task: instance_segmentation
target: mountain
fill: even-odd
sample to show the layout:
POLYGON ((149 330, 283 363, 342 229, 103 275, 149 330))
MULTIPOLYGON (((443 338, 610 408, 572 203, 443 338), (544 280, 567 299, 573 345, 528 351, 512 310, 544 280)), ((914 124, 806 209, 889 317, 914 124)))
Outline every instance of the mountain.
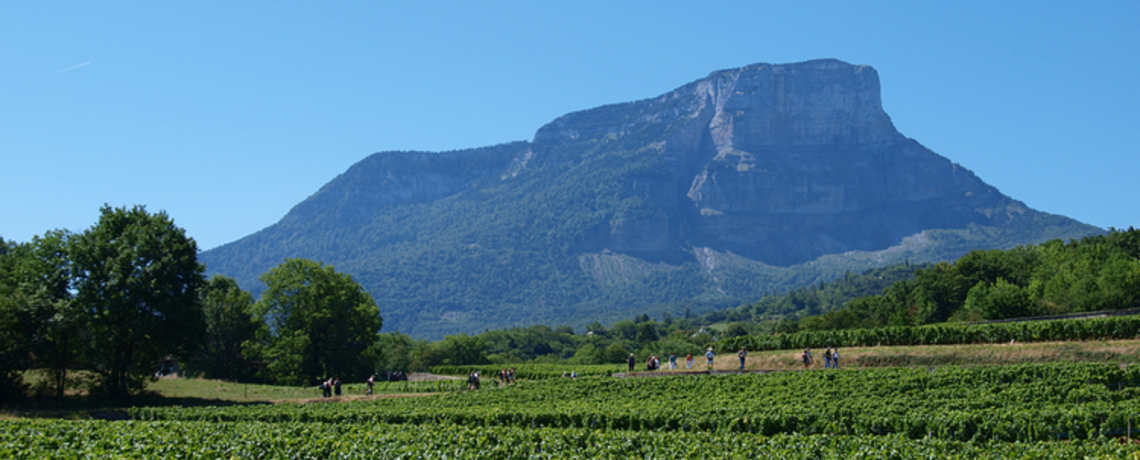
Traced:
POLYGON ((379 302, 386 329, 424 337, 538 323, 579 326, 595 320, 606 322, 644 312, 707 311, 753 301, 763 294, 905 260, 924 262, 954 259, 971 249, 1005 248, 1057 238, 1075 238, 1103 231, 1062 216, 1039 212, 1003 194, 967 170, 899 133, 881 106, 877 71, 831 59, 783 65, 760 64, 717 72, 658 97, 567 114, 538 129, 533 140, 452 152, 386 152, 373 154, 346 170, 265 230, 201 254, 209 272, 230 275, 248 290, 260 291, 257 276, 286 258, 299 257, 322 261, 353 275, 379 302))

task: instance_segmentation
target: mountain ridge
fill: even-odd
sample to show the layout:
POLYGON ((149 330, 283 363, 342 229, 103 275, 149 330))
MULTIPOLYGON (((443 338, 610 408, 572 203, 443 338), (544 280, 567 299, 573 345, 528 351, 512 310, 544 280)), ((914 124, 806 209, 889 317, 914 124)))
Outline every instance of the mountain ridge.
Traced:
POLYGON ((244 287, 257 291, 256 276, 289 256, 321 260, 354 275, 378 300, 387 326, 428 337, 534 323, 581 325, 594 320, 614 320, 640 310, 679 310, 688 305, 706 310, 752 301, 765 291, 787 288, 903 259, 920 262, 950 259, 969 251, 1081 236, 1102 231, 1064 217, 1042 213, 1004 195, 969 171, 899 133, 881 106, 877 71, 833 59, 781 65, 758 64, 716 72, 657 97, 568 113, 539 128, 532 140, 447 152, 379 152, 359 161, 263 231, 201 254, 210 272, 234 276, 244 287))

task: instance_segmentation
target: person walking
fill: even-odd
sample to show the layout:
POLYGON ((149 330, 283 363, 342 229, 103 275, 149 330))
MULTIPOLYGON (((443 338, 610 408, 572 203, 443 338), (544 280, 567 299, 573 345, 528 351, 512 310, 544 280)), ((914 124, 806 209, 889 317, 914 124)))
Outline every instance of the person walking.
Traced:
POLYGON ((807 347, 803 353, 802 358, 804 369, 807 369, 812 363, 812 356, 810 347, 807 347))
POLYGON ((367 388, 366 395, 373 395, 373 391, 375 376, 373 373, 367 380, 367 388))
POLYGON ((707 365, 710 370, 712 369, 714 362, 714 357, 715 355, 712 347, 709 347, 705 355, 707 361, 707 365))
POLYGON ((670 370, 677 370, 676 355, 675 353, 671 353, 669 357, 669 362, 670 370))
POLYGON ((839 353, 837 348, 835 348, 832 353, 833 370, 834 369, 838 369, 839 359, 839 353))
POLYGON ((828 347, 825 351, 824 355, 825 361, 825 369, 829 369, 831 368, 832 358, 832 351, 831 347, 828 347))
POLYGON ((686 366, 688 370, 691 370, 693 365, 693 357, 692 352, 689 352, 686 357, 686 366))
POLYGON ((342 396, 342 385, 341 381, 338 376, 334 382, 335 394, 338 398, 342 396))
POLYGON ((745 365, 747 353, 745 347, 742 347, 738 353, 738 355, 740 363, 740 369, 742 372, 745 368, 745 365))
POLYGON ((636 362, 634 353, 630 353, 629 357, 627 359, 628 368, 628 372, 633 372, 635 367, 635 362, 636 362))

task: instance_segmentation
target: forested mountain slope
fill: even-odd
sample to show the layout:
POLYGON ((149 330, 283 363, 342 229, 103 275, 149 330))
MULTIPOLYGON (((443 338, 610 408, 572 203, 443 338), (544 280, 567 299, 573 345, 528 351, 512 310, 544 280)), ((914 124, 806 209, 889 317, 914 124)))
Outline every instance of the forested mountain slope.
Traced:
POLYGON ((365 158, 296 207, 279 222, 253 235, 201 254, 210 272, 233 276, 244 288, 259 291, 257 276, 286 258, 301 257, 322 261, 354 276, 379 302, 386 330, 398 330, 422 337, 538 323, 580 326, 595 320, 607 322, 645 311, 703 311, 753 302, 763 294, 905 260, 917 263, 955 259, 971 249, 1006 248, 1058 238, 1076 238, 1102 231, 1064 217, 1036 211, 1002 194, 967 170, 897 132, 880 103, 877 71, 829 59, 784 65, 760 64, 718 72, 655 98, 567 114, 540 128, 532 140, 454 152, 383 152, 365 158))

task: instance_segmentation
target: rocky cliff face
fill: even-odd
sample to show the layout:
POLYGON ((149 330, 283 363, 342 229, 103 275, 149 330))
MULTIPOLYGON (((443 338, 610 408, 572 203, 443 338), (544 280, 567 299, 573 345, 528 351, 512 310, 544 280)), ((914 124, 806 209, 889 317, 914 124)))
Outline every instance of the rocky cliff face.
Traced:
POLYGON ((275 225, 245 239, 203 254, 211 272, 231 274, 249 287, 257 275, 288 256, 319 259, 352 272, 384 306, 385 324, 428 336, 516 324, 577 324, 614 318, 658 304, 725 305, 754 298, 760 292, 906 258, 915 261, 950 259, 971 248, 990 248, 1087 235, 1099 229, 1032 210, 995 190, 968 171, 897 132, 881 105, 878 75, 873 68, 828 59, 787 65, 760 64, 716 73, 653 99, 602 107, 564 115, 536 131, 534 140, 450 153, 393 152, 371 155, 329 183, 275 225))
POLYGON ((757 65, 721 72, 650 101, 601 108, 568 115, 539 130, 534 143, 580 142, 635 135, 649 125, 661 126, 661 136, 651 144, 647 154, 661 155, 669 164, 669 177, 658 177, 646 183, 643 198, 665 211, 650 219, 618 220, 601 246, 615 251, 648 252, 670 251, 681 242, 728 251, 774 265, 793 265, 830 253, 883 249, 900 242, 904 237, 931 228, 962 228, 971 223, 992 225, 987 215, 997 208, 1018 212, 1025 207, 1007 198, 969 172, 897 132, 881 106, 878 76, 872 67, 849 65, 833 59, 786 65, 757 65))

